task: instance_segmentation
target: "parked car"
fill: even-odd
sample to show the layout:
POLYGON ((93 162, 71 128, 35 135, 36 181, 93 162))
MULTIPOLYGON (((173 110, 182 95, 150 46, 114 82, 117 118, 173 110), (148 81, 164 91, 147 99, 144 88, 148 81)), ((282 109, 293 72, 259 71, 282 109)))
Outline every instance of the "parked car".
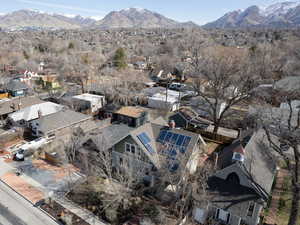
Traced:
POLYGON ((22 149, 18 151, 18 152, 14 154, 13 159, 13 160, 18 161, 24 161, 25 156, 24 155, 25 150, 22 149))
POLYGON ((186 87, 186 85, 185 84, 177 83, 174 82, 170 84, 169 87, 170 90, 180 91, 186 87))

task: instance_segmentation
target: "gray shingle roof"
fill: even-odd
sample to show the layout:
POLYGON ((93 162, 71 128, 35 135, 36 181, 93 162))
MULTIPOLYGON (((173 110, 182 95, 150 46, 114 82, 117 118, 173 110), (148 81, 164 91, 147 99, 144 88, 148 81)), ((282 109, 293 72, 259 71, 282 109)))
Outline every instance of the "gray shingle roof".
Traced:
POLYGON ((27 97, 19 97, 0 101, 0 115, 3 115, 11 113, 15 110, 13 108, 14 106, 16 111, 18 108, 18 104, 20 107, 20 109, 31 106, 37 104, 43 103, 45 101, 43 101, 38 98, 34 96, 31 96, 27 97))
POLYGON ((106 127, 99 130, 99 133, 104 135, 105 138, 108 144, 108 146, 106 147, 110 148, 119 142, 124 138, 128 136, 129 134, 134 128, 128 126, 124 124, 113 124, 111 125, 106 127))
MULTIPOLYGON (((253 180, 254 184, 258 189, 263 188, 264 191, 269 194, 273 183, 274 176, 276 169, 276 162, 275 157, 271 149, 270 149, 266 134, 262 129, 250 135, 246 135, 243 139, 242 145, 245 151, 245 160, 242 167, 246 176, 253 180)), ((232 159, 234 150, 241 146, 240 140, 236 140, 234 143, 223 150, 219 157, 219 164, 223 169, 230 165, 233 164, 232 159)))
POLYGON ((28 89, 28 86, 22 82, 17 80, 12 80, 6 85, 6 89, 10 91, 13 91, 24 90, 28 89))
POLYGON ((281 89, 287 91, 299 91, 300 87, 300 76, 291 76, 284 78, 280 80, 275 83, 275 89, 281 89))
POLYGON ((210 199, 211 204, 218 208, 220 208, 230 212, 231 214, 244 218, 247 214, 250 201, 255 202, 259 201, 260 197, 255 191, 249 188, 239 185, 233 184, 225 180, 213 176, 209 178, 208 183, 208 188, 207 193, 209 201, 210 199))
POLYGON ((39 123, 39 130, 45 133, 55 130, 73 125, 80 122, 90 120, 92 117, 84 114, 75 112, 70 110, 63 110, 56 113, 48 115, 36 120, 35 121, 39 123))

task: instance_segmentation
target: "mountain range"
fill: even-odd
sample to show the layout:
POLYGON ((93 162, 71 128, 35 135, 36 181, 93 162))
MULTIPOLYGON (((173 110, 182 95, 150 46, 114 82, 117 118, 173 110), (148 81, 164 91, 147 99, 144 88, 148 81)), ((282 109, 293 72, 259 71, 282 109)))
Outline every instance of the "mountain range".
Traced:
POLYGON ((292 27, 296 27, 300 26, 300 1, 288 1, 274 4, 267 7, 251 6, 244 10, 236 10, 225 14, 225 15, 213 22, 211 22, 203 26, 205 28, 235 28, 258 27, 268 27, 277 28, 292 27))
MULTIPOLYGON (((102 19, 97 19, 79 16, 69 16, 57 14, 53 14, 31 10, 21 10, 6 14, 0 14, 0 28, 7 30, 34 29, 69 29, 92 28, 104 29, 121 28, 195 28, 200 26, 192 22, 188 22, 182 23, 166 17, 158 13, 146 9, 136 8, 129 8, 118 11, 113 11, 109 13, 102 19)), ((248 9, 231 11, 215 21, 208 23, 201 27, 208 28, 238 28, 261 27, 283 28, 290 27, 300 27, 300 1, 288 1, 274 4, 266 7, 256 6, 256 5, 246 8, 248 9)))
POLYGON ((113 11, 108 14, 101 20, 96 20, 92 18, 85 18, 81 16, 69 16, 57 14, 52 14, 31 10, 21 10, 6 14, 0 16, 0 27, 3 29, 15 30, 24 29, 68 29, 91 28, 109 29, 116 28, 169 28, 192 27, 199 27, 195 23, 191 22, 180 23, 155 12, 145 9, 133 8, 129 8, 118 11, 113 11))

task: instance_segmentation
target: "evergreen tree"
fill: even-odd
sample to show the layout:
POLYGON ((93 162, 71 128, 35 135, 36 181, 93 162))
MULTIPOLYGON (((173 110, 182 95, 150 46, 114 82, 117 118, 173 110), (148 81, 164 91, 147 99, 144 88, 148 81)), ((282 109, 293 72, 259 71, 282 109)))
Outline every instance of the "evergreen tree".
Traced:
POLYGON ((123 69, 127 67, 126 58, 126 54, 124 49, 122 48, 118 48, 116 51, 116 52, 113 59, 114 66, 118 68, 119 69, 123 69))

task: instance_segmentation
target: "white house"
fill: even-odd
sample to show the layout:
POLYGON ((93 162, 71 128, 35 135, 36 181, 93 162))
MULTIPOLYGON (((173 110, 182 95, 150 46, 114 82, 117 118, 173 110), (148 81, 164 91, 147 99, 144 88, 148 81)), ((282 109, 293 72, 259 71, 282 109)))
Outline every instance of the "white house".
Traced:
POLYGON ((61 111, 64 107, 64 106, 50 102, 43 102, 45 103, 36 104, 22 109, 9 115, 8 118, 11 124, 16 125, 24 126, 28 126, 30 121, 34 120, 41 117, 61 111))
POLYGON ((171 111, 175 111, 179 109, 180 105, 178 97, 171 95, 166 96, 166 94, 157 93, 151 97, 148 97, 148 107, 158 109, 166 109, 171 111))
POLYGON ((105 101, 105 97, 103 96, 95 95, 87 93, 86 93, 84 94, 83 94, 75 96, 72 97, 72 101, 75 108, 78 107, 80 108, 77 110, 81 111, 90 110, 92 114, 98 112, 99 109, 103 108, 106 103, 105 101))

